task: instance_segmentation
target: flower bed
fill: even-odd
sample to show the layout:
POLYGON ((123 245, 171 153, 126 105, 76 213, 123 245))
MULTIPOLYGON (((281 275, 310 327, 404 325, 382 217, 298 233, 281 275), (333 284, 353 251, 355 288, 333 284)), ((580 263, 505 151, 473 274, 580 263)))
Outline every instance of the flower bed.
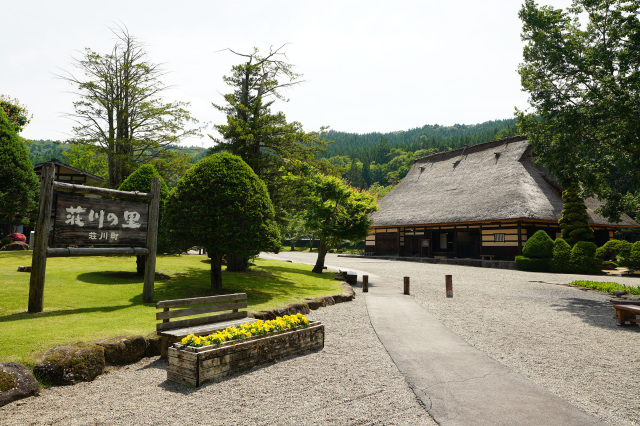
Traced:
POLYGON ((308 322, 302 315, 280 317, 272 321, 258 321, 239 327, 233 327, 204 337, 188 336, 180 343, 176 343, 168 350, 168 360, 167 379, 173 381, 196 387, 208 382, 215 382, 248 369, 280 359, 324 348, 324 326, 318 322, 308 322), (304 318, 299 324, 291 324, 295 320, 290 317, 304 318), (222 335, 226 341, 217 342, 222 335), (288 322, 289 326, 278 329, 288 322))

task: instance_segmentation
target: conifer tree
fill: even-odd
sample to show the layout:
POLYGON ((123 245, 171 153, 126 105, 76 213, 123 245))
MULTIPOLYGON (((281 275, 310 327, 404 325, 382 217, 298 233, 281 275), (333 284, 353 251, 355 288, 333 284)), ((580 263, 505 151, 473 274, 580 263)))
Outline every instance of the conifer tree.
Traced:
POLYGON ((587 208, 580 194, 579 187, 575 184, 570 186, 562 192, 563 204, 562 216, 559 222, 563 239, 572 246, 579 241, 593 241, 594 237, 593 231, 589 225, 589 217, 587 213, 587 208))

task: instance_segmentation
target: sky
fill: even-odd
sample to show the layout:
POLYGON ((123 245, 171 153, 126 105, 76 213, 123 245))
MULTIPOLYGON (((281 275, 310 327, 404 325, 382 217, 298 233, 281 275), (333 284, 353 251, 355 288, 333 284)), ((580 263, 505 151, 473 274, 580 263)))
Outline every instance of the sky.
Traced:
MULTIPOLYGON (((271 111, 283 111, 289 121, 299 121, 306 131, 318 131, 323 125, 338 131, 358 133, 402 131, 430 124, 473 124, 491 120, 513 118, 515 107, 527 109, 527 94, 521 91, 517 68, 522 59, 521 22, 518 17, 521 0, 404 0, 382 1, 338 0, 164 1, 112 0, 108 2, 19 0, 2 4, 3 18, 0 51, 0 93, 19 100, 34 116, 21 135, 28 139, 66 140, 73 137, 73 121, 66 116, 73 111, 74 87, 56 76, 68 72, 79 75, 73 60, 82 58, 85 47, 104 54, 111 52, 116 40, 112 30, 125 25, 131 35, 142 42, 151 62, 164 64, 162 82, 172 87, 163 93, 163 100, 189 102, 192 115, 206 125, 203 138, 186 139, 182 145, 212 146, 208 133, 217 136, 211 124, 225 124, 225 116, 210 104, 223 102, 223 95, 232 91, 221 78, 242 60, 225 49, 248 53, 255 47, 263 51, 288 43, 284 50, 288 59, 305 82, 284 92, 290 102, 275 102, 271 111)), ((565 8, 571 0, 542 0, 538 3, 565 8)))

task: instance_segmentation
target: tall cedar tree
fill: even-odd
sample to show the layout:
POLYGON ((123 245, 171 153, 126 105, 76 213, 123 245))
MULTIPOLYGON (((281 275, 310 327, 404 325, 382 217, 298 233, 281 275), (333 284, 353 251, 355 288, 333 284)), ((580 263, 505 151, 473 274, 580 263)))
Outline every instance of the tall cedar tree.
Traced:
POLYGON ((562 215, 559 221, 559 225, 562 237, 569 245, 573 246, 579 241, 594 241, 594 232, 589 225, 589 218, 584 200, 580 195, 579 189, 577 185, 572 185, 562 192, 563 204, 562 215))
POLYGON ((540 161, 547 166, 564 187, 579 181, 586 194, 594 194, 607 201, 601 212, 613 221, 619 219, 621 213, 633 210, 640 198, 640 98, 640 0, 574 0, 567 10, 538 5, 532 0, 525 0, 519 14, 523 23, 522 38, 525 43, 523 54, 524 61, 519 68, 523 90, 529 93, 531 109, 528 113, 518 111, 518 123, 522 132, 528 136, 540 161))
POLYGON ((150 62, 141 44, 123 28, 113 33, 117 36, 117 41, 111 53, 103 55, 87 49, 83 58, 74 62, 82 75, 78 77, 70 73, 60 77, 75 86, 80 100, 74 102, 75 113, 70 115, 78 125, 74 127, 75 138, 70 142, 83 145, 107 154, 109 186, 116 189, 139 164, 148 163, 155 159, 174 156, 167 148, 186 137, 198 134, 198 129, 187 129, 187 123, 196 121, 185 108, 190 104, 180 102, 164 103, 159 96, 168 88, 159 79, 164 74, 159 65, 150 62))
POLYGON ((226 151, 241 157, 267 185, 273 203, 277 214, 277 220, 281 222, 289 215, 284 213, 299 205, 299 201, 290 196, 290 190, 283 179, 288 160, 297 160, 307 164, 316 164, 316 155, 324 150, 327 143, 322 136, 322 132, 305 132, 301 124, 297 122, 288 123, 283 112, 271 113, 271 106, 277 100, 287 101, 281 92, 285 89, 300 83, 301 75, 294 72, 292 65, 287 62, 281 47, 276 49, 270 49, 263 57, 256 48, 251 54, 232 53, 245 58, 245 62, 232 67, 231 75, 222 78, 233 89, 233 93, 224 95, 225 105, 212 105, 226 114, 226 124, 214 126, 222 137, 218 138, 209 135, 216 143, 211 152, 226 151))
POLYGON ((194 246, 204 246, 211 259, 211 289, 215 291, 222 289, 221 267, 223 255, 228 254, 248 257, 257 255, 261 251, 279 251, 281 242, 278 228, 274 220, 275 213, 265 185, 244 161, 240 157, 227 153, 218 153, 207 157, 200 161, 187 172, 170 194, 165 205, 165 216, 163 221, 172 242, 184 250, 194 246))
MULTIPOLYGON (((8 222, 11 227, 23 224, 28 224, 30 213, 36 208, 39 194, 39 183, 32 164, 29 159, 29 153, 24 143, 15 130, 15 123, 8 119, 3 108, 0 108, 0 219, 8 222)), ((12 232, 13 228, 8 230, 12 232)))

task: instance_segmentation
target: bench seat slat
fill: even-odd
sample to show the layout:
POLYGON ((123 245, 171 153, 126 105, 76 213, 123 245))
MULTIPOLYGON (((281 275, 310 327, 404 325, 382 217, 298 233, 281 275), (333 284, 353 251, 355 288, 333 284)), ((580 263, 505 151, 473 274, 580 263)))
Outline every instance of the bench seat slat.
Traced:
POLYGON ((212 324, 206 324, 196 327, 191 327, 161 331, 157 333, 162 336, 167 336, 177 338, 181 338, 190 334, 201 335, 199 336, 207 335, 219 330, 222 330, 228 327, 235 326, 256 321, 256 318, 245 318, 220 322, 212 324))
POLYGON ((248 306, 247 302, 241 302, 237 303, 232 303, 206 306, 163 312, 156 313, 156 320, 161 320, 165 319, 183 317, 207 313, 241 309, 246 308, 248 306))
POLYGON ((247 298, 246 293, 234 293, 236 294, 231 294, 215 296, 202 297, 170 300, 161 301, 157 302, 156 307, 157 309, 166 308, 187 306, 205 304, 210 303, 246 300, 247 298))
POLYGON ((640 306, 634 305, 619 304, 615 304, 613 309, 617 309, 631 312, 635 312, 636 314, 640 314, 640 306))
POLYGON ((636 300, 618 299, 610 299, 610 302, 614 305, 639 305, 640 307, 640 300, 636 300))
POLYGON ((194 318, 169 322, 157 323, 156 326, 157 331, 163 331, 165 330, 182 328, 217 322, 235 319, 245 318, 249 315, 247 311, 242 311, 238 312, 233 312, 211 316, 194 318))

